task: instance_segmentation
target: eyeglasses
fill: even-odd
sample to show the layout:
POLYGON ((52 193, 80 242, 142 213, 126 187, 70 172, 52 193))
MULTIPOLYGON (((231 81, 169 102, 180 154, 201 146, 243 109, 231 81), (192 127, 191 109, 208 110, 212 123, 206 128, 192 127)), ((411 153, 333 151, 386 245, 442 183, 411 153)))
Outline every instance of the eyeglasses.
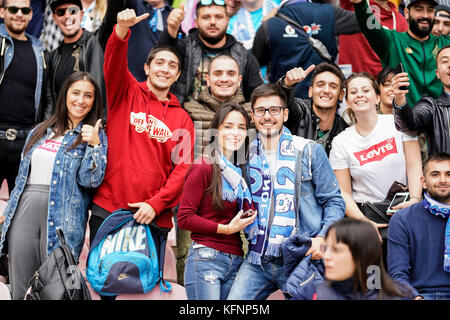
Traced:
POLYGON ((217 5, 224 5, 225 3, 225 1, 223 0, 201 0, 201 4, 204 5, 210 5, 214 2, 217 5))
POLYGON ((260 107, 252 109, 253 113, 256 117, 261 117, 265 115, 266 113, 267 110, 271 116, 276 116, 280 114, 282 109, 286 107, 282 106, 271 106, 267 108, 261 107, 260 107))
POLYGON ((29 13, 33 10, 29 7, 24 7, 20 8, 15 6, 8 6, 6 8, 10 14, 17 14, 19 10, 23 13, 22 14, 26 15, 31 14, 29 13))
POLYGON ((55 14, 59 17, 61 17, 65 15, 66 14, 66 10, 68 11, 70 15, 74 15, 78 13, 80 10, 79 6, 73 5, 66 8, 60 8, 55 10, 55 14))

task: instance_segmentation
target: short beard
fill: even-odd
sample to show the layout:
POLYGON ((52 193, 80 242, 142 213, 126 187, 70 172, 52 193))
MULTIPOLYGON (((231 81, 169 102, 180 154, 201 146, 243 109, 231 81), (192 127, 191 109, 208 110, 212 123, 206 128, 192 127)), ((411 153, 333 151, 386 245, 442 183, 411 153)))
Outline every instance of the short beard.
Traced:
POLYGON ((13 34, 15 35, 19 35, 23 34, 26 30, 26 29, 28 26, 28 24, 27 23, 24 27, 24 28, 19 29, 15 28, 11 25, 7 25, 7 30, 13 34))
POLYGON ((434 20, 423 18, 419 20, 415 20, 410 18, 408 22, 411 32, 420 38, 424 38, 428 36, 431 32, 433 28, 434 24, 434 20), (418 21, 428 21, 429 23, 429 27, 425 29, 420 28, 418 23, 420 22, 418 21))
POLYGON ((428 189, 427 192, 430 197, 437 201, 441 203, 449 203, 450 198, 450 194, 440 195, 428 189))
POLYGON ((201 30, 199 28, 199 35, 201 38, 203 40, 209 44, 212 45, 214 45, 218 43, 225 37, 226 37, 226 30, 216 36, 212 37, 211 37, 207 35, 201 30))

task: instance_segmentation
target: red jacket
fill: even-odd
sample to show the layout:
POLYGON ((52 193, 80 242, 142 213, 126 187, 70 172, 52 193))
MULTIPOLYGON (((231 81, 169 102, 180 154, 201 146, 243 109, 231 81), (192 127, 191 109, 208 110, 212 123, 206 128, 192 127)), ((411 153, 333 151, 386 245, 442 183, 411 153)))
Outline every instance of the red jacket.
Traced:
MULTIPOLYGON (((359 33, 351 35, 339 35, 339 51, 338 64, 352 64, 352 72, 367 72, 376 78, 382 69, 382 66, 379 58, 372 49, 362 33, 359 33)), ((369 2, 376 17, 381 24, 389 29, 393 29, 395 19, 395 27, 398 32, 405 32, 408 28, 408 24, 404 16, 399 13, 394 4, 388 0, 387 4, 391 8, 391 12, 380 7, 372 0, 369 2)), ((340 4, 343 9, 354 11, 352 3, 348 0, 341 0, 340 4)))
POLYGON ((176 97, 169 92, 169 102, 160 102, 148 88, 146 82, 139 83, 128 70, 127 61, 128 40, 130 36, 130 31, 124 40, 120 39, 113 30, 106 47, 104 61, 104 69, 108 106, 106 134, 108 139, 107 167, 102 185, 99 187, 93 200, 95 204, 110 212, 120 208, 128 208, 127 203, 146 202, 152 206, 156 212, 156 222, 160 227, 172 228, 172 214, 171 209, 178 204, 182 192, 185 176, 190 165, 193 161, 193 152, 195 137, 194 125, 187 113, 181 107, 176 97))

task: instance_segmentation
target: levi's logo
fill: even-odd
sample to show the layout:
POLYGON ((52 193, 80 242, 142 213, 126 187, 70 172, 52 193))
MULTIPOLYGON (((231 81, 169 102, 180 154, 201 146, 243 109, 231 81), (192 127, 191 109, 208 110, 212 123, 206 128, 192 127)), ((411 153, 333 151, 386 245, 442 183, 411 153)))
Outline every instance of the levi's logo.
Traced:
POLYGON ((361 166, 371 162, 380 161, 384 158, 390 154, 394 154, 398 153, 396 144, 394 136, 364 150, 353 153, 358 160, 361 166))

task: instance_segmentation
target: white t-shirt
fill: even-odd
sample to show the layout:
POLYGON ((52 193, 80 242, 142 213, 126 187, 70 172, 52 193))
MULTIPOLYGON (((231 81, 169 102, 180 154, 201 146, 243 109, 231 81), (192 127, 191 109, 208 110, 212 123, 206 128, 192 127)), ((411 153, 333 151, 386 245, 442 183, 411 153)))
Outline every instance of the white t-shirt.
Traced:
POLYGON ((63 136, 60 136, 54 139, 50 135, 49 139, 45 140, 42 144, 35 148, 31 156, 31 166, 30 173, 28 179, 27 184, 31 184, 50 185, 51 178, 54 166, 56 155, 59 149, 63 139, 63 136))
POLYGON ((346 129, 334 138, 332 142, 332 147, 329 159, 333 170, 350 168, 352 187, 352 195, 355 202, 359 203, 367 201, 377 202, 385 199, 390 188, 395 180, 406 185, 407 184, 406 163, 403 146, 403 142, 411 140, 417 140, 417 138, 397 131, 395 127, 393 115, 378 115, 378 120, 374 129, 365 137, 361 136, 356 130, 354 125, 346 129))

